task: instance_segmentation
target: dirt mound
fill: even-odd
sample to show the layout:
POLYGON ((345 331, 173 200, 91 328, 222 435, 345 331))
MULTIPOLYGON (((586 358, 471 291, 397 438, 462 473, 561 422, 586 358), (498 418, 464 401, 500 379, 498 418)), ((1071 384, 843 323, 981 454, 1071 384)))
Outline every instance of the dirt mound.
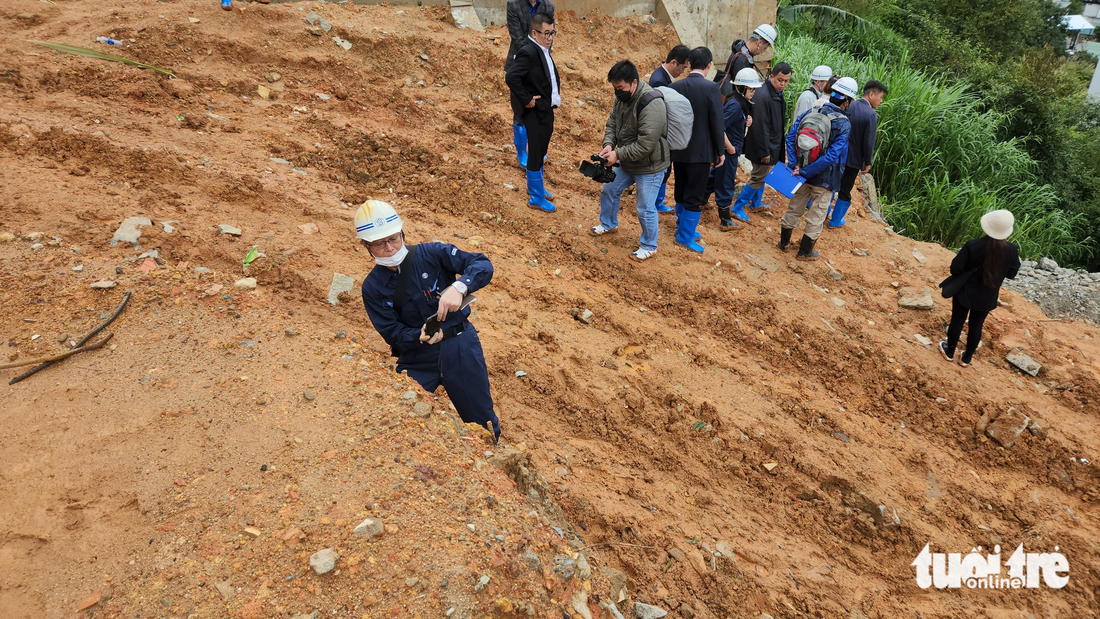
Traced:
POLYGON ((1 473, 8 499, 0 509, 0 608, 9 616, 310 616, 610 616, 609 602, 628 615, 635 600, 690 617, 1092 617, 1097 615, 1099 331, 1087 324, 1047 321, 1036 306, 1009 290, 987 324, 983 347, 969 368, 948 364, 936 349, 950 312, 938 295, 930 312, 898 307, 899 288, 934 286, 945 275, 951 252, 891 234, 856 202, 845 228, 827 231, 817 246, 826 260, 803 264, 775 248, 779 222, 760 214, 740 233, 720 234, 713 207, 704 214, 704 256, 676 248, 665 220, 656 257, 640 265, 627 260, 637 229, 627 195, 620 234, 595 238, 584 233, 597 220, 599 186, 575 171, 577 162, 598 149, 611 103, 605 68, 623 56, 649 70, 677 40, 671 29, 639 20, 560 12, 555 50, 564 95, 545 173, 559 211, 551 215, 527 207, 523 173, 516 165, 502 68, 506 31, 456 31, 445 8, 239 3, 227 14, 213 3, 144 1, 117 7, 16 1, 0 11, 6 66, 0 68, 0 282, 6 311, 0 317, 9 362, 55 352, 99 323, 129 289, 135 293, 108 349, 71 358, 4 392, 1 473), (473 320, 482 335, 507 448, 488 446, 482 432, 457 426, 445 395, 425 394, 393 370, 388 350, 366 320, 356 288, 335 306, 324 303, 335 272, 362 281, 372 262, 352 241, 353 208, 368 196, 392 201, 406 219, 411 242, 436 239, 489 255, 497 269, 491 286, 479 293, 473 320), (1062 552, 1070 563, 1065 589, 919 589, 911 564, 924 547, 952 554, 1000 546, 1005 558, 1022 542, 1028 552, 1062 552), (128 42, 111 52, 174 71, 175 78, 17 43, 31 38, 89 46, 101 34, 128 42), (1034 379, 1009 365, 1004 356, 1020 349, 1044 367, 1034 379), (122 221, 147 217, 137 243, 110 241, 122 221), (329 547, 340 555, 332 571, 318 576, 309 557, 329 547), (334 26, 323 37, 308 30, 310 10, 334 26), (368 517, 383 527, 374 537, 352 531, 368 517), (245 276, 257 279, 256 290, 234 285, 245 276))

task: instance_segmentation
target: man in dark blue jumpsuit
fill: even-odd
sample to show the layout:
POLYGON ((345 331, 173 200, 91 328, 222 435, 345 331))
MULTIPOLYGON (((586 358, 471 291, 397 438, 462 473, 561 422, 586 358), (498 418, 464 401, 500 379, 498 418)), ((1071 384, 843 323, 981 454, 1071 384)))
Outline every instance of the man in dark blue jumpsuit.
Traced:
POLYGON ((376 265, 362 283, 362 295, 365 308, 372 323, 398 357, 397 372, 405 372, 430 393, 442 384, 463 421, 484 427, 490 422, 496 440, 501 431, 493 406, 486 362, 477 332, 468 320, 470 308, 460 308, 463 297, 488 285, 493 275, 493 266, 484 254, 463 252, 449 243, 424 243, 410 247, 405 245, 401 221, 392 207, 385 202, 370 200, 362 206, 356 216, 357 236, 375 259, 376 265), (395 305, 401 270, 409 268, 404 300, 395 305), (440 331, 429 337, 425 331, 425 322, 434 315, 440 320, 440 331))

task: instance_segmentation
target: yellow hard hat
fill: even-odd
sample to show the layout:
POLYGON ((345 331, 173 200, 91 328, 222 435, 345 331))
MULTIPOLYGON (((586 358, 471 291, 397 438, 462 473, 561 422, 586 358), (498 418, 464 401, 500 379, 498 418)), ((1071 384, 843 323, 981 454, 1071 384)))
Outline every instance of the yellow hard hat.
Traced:
POLYGON ((371 242, 385 238, 401 231, 403 223, 393 207, 387 202, 376 200, 367 200, 358 210, 355 216, 356 238, 371 242))

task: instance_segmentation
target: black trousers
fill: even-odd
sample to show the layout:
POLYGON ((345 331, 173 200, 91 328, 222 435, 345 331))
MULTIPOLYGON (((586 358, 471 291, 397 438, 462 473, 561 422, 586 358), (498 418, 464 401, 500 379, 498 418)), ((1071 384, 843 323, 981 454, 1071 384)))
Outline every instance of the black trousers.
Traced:
POLYGON ((544 161, 552 135, 554 126, 554 116, 552 111, 548 116, 541 116, 532 110, 523 116, 523 124, 527 130, 528 146, 527 171, 538 171, 542 169, 544 161))
MULTIPOLYGON (((952 298, 952 314, 947 333, 947 342, 948 352, 953 354, 959 341, 964 324, 969 316, 968 338, 966 343, 966 347, 962 356, 963 360, 968 362, 976 350, 981 340, 984 321, 990 312, 984 312, 972 310, 962 305, 957 296, 952 298)), ((980 277, 980 273, 974 275, 980 277)))
POLYGON ((854 186, 854 183, 861 169, 846 166, 843 174, 838 192, 838 199, 850 203, 852 200, 851 192, 854 186))
POLYGON ((691 163, 673 162, 673 169, 675 176, 674 196, 677 204, 682 204, 686 211, 701 212, 701 208, 707 199, 706 187, 711 167, 711 163, 691 163))

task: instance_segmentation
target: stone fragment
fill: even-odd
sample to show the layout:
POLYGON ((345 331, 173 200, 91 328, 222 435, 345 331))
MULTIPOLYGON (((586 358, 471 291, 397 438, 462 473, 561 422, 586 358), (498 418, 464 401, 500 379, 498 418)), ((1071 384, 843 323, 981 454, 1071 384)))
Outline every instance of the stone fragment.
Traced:
POLYGON ((474 588, 476 592, 480 592, 487 586, 490 581, 490 577, 487 575, 482 575, 479 579, 477 583, 474 588))
POLYGON ((338 298, 341 293, 348 293, 352 291, 354 287, 354 281, 351 277, 338 273, 334 273, 327 298, 327 302, 332 305, 338 305, 338 298))
POLYGON ((152 222, 148 218, 142 217, 130 217, 123 221, 112 237, 110 242, 112 246, 117 246, 119 242, 128 242, 137 245, 141 235, 141 228, 147 226, 151 226, 152 222))
POLYGON ((354 533, 367 536, 368 538, 382 535, 384 528, 382 522, 376 519, 368 518, 354 528, 354 533))
POLYGON ((116 281, 106 280, 98 281, 90 285, 92 289, 107 289, 116 287, 118 285, 116 281))
POLYGON ((310 222, 305 224, 299 225, 298 227, 304 235, 309 235, 316 234, 320 231, 318 227, 314 222, 310 222))
POLYGON ((98 591, 94 591, 82 599, 78 605, 78 612, 83 611, 99 603, 103 597, 102 592, 98 591))
POLYGON ((1005 356, 1007 361, 1022 371, 1032 376, 1037 376, 1042 366, 1027 355, 1019 351, 1015 351, 1005 356))
POLYGON ((921 344, 925 346, 930 346, 932 343, 931 339, 919 334, 914 334, 914 339, 921 344))
POLYGON ((219 234, 226 234, 239 237, 242 233, 242 229, 226 224, 219 224, 219 234))
POLYGON ((1060 266, 1053 260, 1049 258, 1043 257, 1038 262, 1037 268, 1041 270, 1051 272, 1055 272, 1060 266))
POLYGON ((426 418, 430 417, 432 410, 431 406, 426 402, 417 402, 413 407, 413 413, 421 417, 426 418))
POLYGON ((594 313, 587 309, 583 309, 575 318, 585 324, 591 324, 594 317, 594 313))
POLYGON ((638 619, 659 619, 666 616, 668 612, 658 607, 638 602, 635 602, 633 610, 634 616, 638 619))
POLYGON ((234 283, 234 287, 242 289, 250 290, 254 290, 257 286, 257 282, 256 278, 249 277, 238 280, 234 283))
POLYGON ((339 558, 339 554, 332 548, 326 548, 314 554, 310 557, 309 564, 317 575, 322 575, 333 570, 336 562, 339 558))
POLYGON ((310 11, 307 15, 305 19, 309 25, 319 27, 327 34, 332 29, 332 25, 321 17, 314 11, 310 11))
POLYGON ((592 615, 588 607, 588 594, 584 589, 580 589, 574 593, 571 599, 571 606, 575 612, 585 619, 592 619, 592 615))
POLYGON ((1029 417, 1020 413, 1014 408, 1010 408, 985 428, 985 434, 1005 448, 1011 447, 1019 436, 1026 430, 1031 422, 1029 417))
POLYGON ((930 287, 924 287, 919 289, 914 287, 901 287, 898 292, 898 305, 902 308, 918 310, 930 310, 934 307, 930 287))

